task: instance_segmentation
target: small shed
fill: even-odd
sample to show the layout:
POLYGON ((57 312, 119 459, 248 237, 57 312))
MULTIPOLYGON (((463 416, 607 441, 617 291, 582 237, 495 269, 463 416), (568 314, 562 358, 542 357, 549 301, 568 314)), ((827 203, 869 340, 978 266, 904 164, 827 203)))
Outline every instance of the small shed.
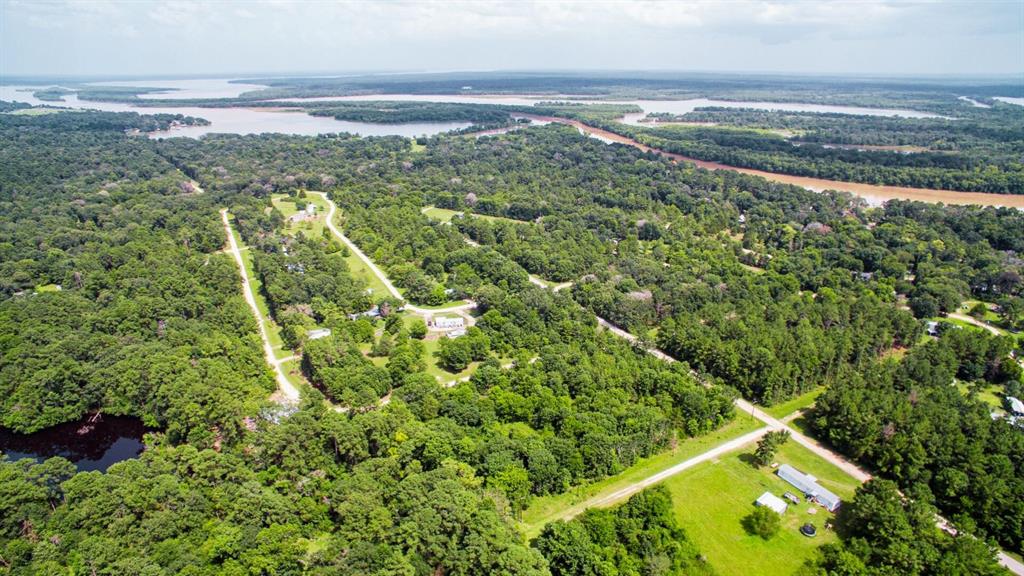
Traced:
POLYGON ((785 513, 788 508, 788 504, 783 500, 770 492, 764 492, 755 502, 755 506, 762 506, 770 509, 781 515, 785 513))

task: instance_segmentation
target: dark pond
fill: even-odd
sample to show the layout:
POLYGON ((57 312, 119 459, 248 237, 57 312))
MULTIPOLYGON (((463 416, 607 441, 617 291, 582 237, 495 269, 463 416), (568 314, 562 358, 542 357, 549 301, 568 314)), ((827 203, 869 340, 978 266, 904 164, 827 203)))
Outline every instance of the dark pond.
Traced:
POLYGON ((50 457, 61 456, 74 463, 79 471, 104 471, 114 463, 137 457, 144 448, 142 437, 148 431, 139 419, 130 417, 102 416, 92 421, 88 419, 59 425, 31 434, 21 434, 0 428, 0 451, 11 460, 32 458, 40 462, 50 457))

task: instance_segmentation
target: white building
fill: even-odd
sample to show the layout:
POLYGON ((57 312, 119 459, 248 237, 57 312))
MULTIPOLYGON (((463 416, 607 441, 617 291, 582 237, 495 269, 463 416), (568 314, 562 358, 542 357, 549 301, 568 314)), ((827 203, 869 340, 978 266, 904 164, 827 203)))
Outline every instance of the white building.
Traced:
POLYGON ((464 329, 460 328, 454 330, 448 331, 446 334, 447 338, 452 339, 460 337, 466 335, 467 331, 464 329))
POLYGON ((1024 415, 1024 404, 1021 400, 1014 397, 1007 397, 1007 401, 1008 401, 1011 412, 1018 415, 1024 415))
POLYGON ((308 340, 315 340, 326 337, 330 336, 332 333, 331 329, 327 328, 317 328, 319 329, 314 329, 307 332, 307 336, 308 340))
POLYGON ((461 317, 435 317, 432 321, 435 328, 446 330, 457 329, 461 329, 465 328, 465 320, 461 317))
POLYGON ((310 203, 308 204, 307 204, 305 208, 305 212, 308 217, 312 217, 315 215, 316 207, 314 204, 310 203))
POLYGON ((766 507, 781 515, 785 513, 788 508, 788 504, 780 498, 769 492, 765 492, 755 501, 755 505, 766 507))
POLYGON ((838 496, 818 484, 816 478, 810 475, 805 474, 787 464, 782 464, 777 471, 778 476, 792 485, 802 492, 807 498, 816 502, 826 508, 828 511, 833 512, 839 507, 841 500, 838 496))

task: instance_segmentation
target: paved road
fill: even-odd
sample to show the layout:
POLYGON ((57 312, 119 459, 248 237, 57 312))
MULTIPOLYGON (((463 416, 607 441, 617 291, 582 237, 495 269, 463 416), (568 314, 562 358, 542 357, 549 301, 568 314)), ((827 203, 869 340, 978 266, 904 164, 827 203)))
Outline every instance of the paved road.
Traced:
MULTIPOLYGON (((308 193, 321 195, 329 206, 329 210, 325 220, 330 231, 340 240, 380 279, 392 297, 404 301, 404 299, 399 291, 391 282, 385 273, 370 259, 360 249, 355 243, 348 239, 334 223, 334 218, 337 209, 335 204, 325 193, 312 191, 308 193)), ((430 316, 441 313, 467 311, 476 308, 476 302, 434 309, 419 307, 408 303, 404 304, 404 309, 420 316, 430 316)))
POLYGON ((265 359, 267 363, 274 371, 280 392, 286 402, 293 403, 298 402, 300 395, 299 390, 288 380, 281 367, 282 363, 295 357, 277 360, 270 342, 266 326, 258 307, 252 287, 246 274, 243 260, 237 243, 232 232, 227 213, 227 209, 221 209, 221 215, 228 242, 229 249, 235 260, 242 283, 244 297, 257 321, 262 342, 265 359))

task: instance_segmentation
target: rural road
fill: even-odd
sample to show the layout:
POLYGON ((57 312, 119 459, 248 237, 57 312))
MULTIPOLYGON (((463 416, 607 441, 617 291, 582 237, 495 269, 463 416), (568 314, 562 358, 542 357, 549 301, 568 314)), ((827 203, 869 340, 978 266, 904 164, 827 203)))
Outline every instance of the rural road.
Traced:
MULTIPOLYGON (((872 478, 871 474, 776 418, 767 414, 746 400, 739 398, 734 402, 737 408, 766 424, 764 427, 719 445, 703 453, 630 485, 614 493, 590 500, 569 509, 561 518, 571 518, 589 507, 612 503, 692 467, 739 448, 758 439, 769 430, 786 430, 794 441, 831 463, 863 484, 872 478)), ((395 298, 402 299, 400 294, 387 277, 368 257, 334 225, 336 206, 323 192, 313 192, 322 196, 330 207, 326 220, 328 228, 377 275, 395 298)), ((448 308, 432 310, 406 304, 406 309, 420 315, 429 315, 441 312, 465 311, 476 307, 475 302, 448 308)), ((639 338, 600 317, 596 317, 600 326, 631 343, 637 343, 639 338)), ((998 557, 1000 564, 1019 576, 1024 576, 1024 565, 999 550, 998 557)), ((646 348, 648 353, 666 362, 677 362, 674 358, 655 348, 646 348)), ((228 227, 226 212, 222 212, 235 257, 241 268, 241 258, 228 227)), ((949 533, 952 529, 944 518, 937 516, 937 525, 949 533)), ((530 282, 547 289, 548 285, 535 276, 530 275, 530 282)), ((571 281, 551 287, 554 292, 571 286, 571 281)), ((270 354, 268 360, 274 358, 264 333, 265 351, 270 354)), ((259 316, 253 299, 250 305, 259 316)), ((279 366, 274 367, 283 379, 279 366)), ((994 328, 982 325, 987 329, 994 331, 994 328)), ((261 322, 261 334, 264 329, 261 322)), ((452 381, 449 386, 459 381, 452 381)))
POLYGON ((294 358, 294 356, 280 360, 276 359, 263 318, 258 308, 253 290, 246 274, 243 260, 237 243, 232 232, 228 217, 227 208, 220 211, 230 251, 234 258, 241 278, 244 297, 257 321, 262 342, 264 355, 267 363, 274 371, 279 389, 286 402, 297 403, 300 398, 299 390, 288 380, 281 367, 282 363, 294 358))
POLYGON ((688 459, 612 493, 600 496, 571 507, 567 509, 565 514, 559 515, 558 519, 568 520, 580 514, 590 507, 607 506, 623 500, 648 487, 695 466, 722 456, 758 440, 773 427, 766 426, 720 444, 698 455, 688 459))
MULTIPOLYGON (((782 421, 764 412, 746 400, 739 398, 735 401, 735 406, 768 426, 758 431, 763 435, 768 429, 783 430, 789 432, 793 440, 825 460, 831 463, 850 476, 863 483, 871 479, 872 475, 857 465, 789 426, 782 421)), ((690 461, 686 461, 649 477, 619 491, 628 495, 686 469, 686 467, 675 469, 690 461)), ((1001 550, 997 550, 997 558, 999 563, 1018 576, 1024 576, 1024 564, 1009 556, 1001 550)), ((636 336, 598 317, 599 324, 614 334, 634 343, 639 340, 636 336)), ((936 525, 945 532, 956 535, 956 531, 944 517, 936 514, 936 525)), ((582 508, 615 502, 614 495, 609 495, 583 503, 582 508)), ((676 362, 674 358, 657 349, 647 348, 648 353, 667 362, 676 362)), ((717 451, 720 446, 710 451, 717 451)))
MULTIPOLYGON (((391 296, 404 302, 405 300, 384 272, 370 259, 360 249, 355 243, 348 239, 334 223, 334 219, 337 209, 336 204, 323 192, 310 191, 309 193, 321 195, 330 208, 324 221, 331 232, 349 248, 381 281, 387 289, 391 296)), ((431 316, 438 313, 463 312, 476 308, 475 301, 464 304, 434 309, 419 307, 409 303, 404 304, 404 309, 420 316, 431 316)))
POLYGON ((975 326, 986 330, 994 335, 998 336, 1002 334, 1002 331, 991 325, 967 315, 956 313, 949 313, 948 317, 968 323, 975 326))

